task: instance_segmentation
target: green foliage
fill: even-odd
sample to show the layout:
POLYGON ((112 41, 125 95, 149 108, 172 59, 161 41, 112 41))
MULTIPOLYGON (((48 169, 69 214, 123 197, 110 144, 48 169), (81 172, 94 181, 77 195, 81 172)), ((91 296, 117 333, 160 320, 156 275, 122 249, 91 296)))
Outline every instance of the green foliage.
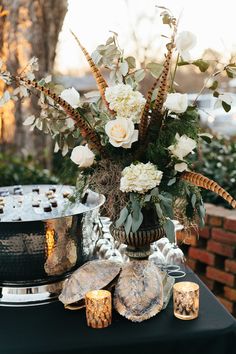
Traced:
POLYGON ((170 242, 175 242, 175 228, 174 224, 170 219, 166 219, 166 220, 163 226, 165 231, 166 235, 170 242))
POLYGON ((62 157, 60 153, 58 153, 53 155, 53 174, 57 176, 58 179, 61 183, 71 185, 75 185, 77 180, 78 174, 78 166, 71 161, 69 156, 66 156, 62 157))
POLYGON ((197 60, 192 62, 193 65, 197 66, 200 70, 201 72, 205 72, 209 67, 210 64, 208 64, 210 63, 201 59, 199 59, 197 60))
POLYGON ((192 62, 182 61, 180 61, 178 62, 178 66, 193 65, 198 67, 201 72, 206 72, 210 65, 210 63, 209 62, 202 59, 198 59, 192 62))
MULTIPOLYGON (((236 140, 228 140, 221 138, 217 138, 215 137, 211 144, 207 144, 205 141, 201 141, 198 155, 195 157, 194 166, 195 171, 200 173, 211 179, 213 179, 235 198, 236 196, 236 168, 235 164, 236 158, 236 140)), ((229 207, 228 203, 222 198, 216 194, 210 191, 202 190, 202 194, 204 201, 218 205, 222 205, 226 207, 229 207)))
POLYGON ((58 178, 50 174, 48 170, 43 169, 39 164, 35 163, 35 161, 32 157, 28 156, 27 158, 20 158, 12 153, 0 153, 0 186, 4 186, 22 184, 22 185, 27 184, 35 184, 58 183, 58 178))
POLYGON ((227 75, 229 78, 233 78, 236 77, 236 67, 235 63, 231 63, 233 64, 229 64, 225 66, 225 70, 227 75))
POLYGON ((167 116, 164 121, 162 128, 159 132, 159 136, 154 143, 150 143, 148 147, 148 157, 150 161, 156 164, 160 170, 164 171, 168 171, 168 165, 170 170, 173 170, 171 164, 171 157, 169 152, 167 148, 174 143, 176 133, 179 133, 179 135, 186 135, 194 140, 198 140, 199 126, 199 118, 196 109, 192 107, 188 107, 187 111, 182 114, 180 114, 178 118, 174 118, 170 116, 167 116))

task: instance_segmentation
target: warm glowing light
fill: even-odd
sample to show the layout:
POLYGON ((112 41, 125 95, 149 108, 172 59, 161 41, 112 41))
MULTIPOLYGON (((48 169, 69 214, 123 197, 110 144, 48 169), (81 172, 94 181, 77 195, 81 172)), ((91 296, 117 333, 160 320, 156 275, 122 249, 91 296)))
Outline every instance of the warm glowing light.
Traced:
POLYGON ((55 231, 51 229, 48 229, 46 232, 46 253, 48 258, 52 253, 54 248, 55 242, 55 231))
POLYGON ((112 316, 111 294, 109 291, 103 290, 96 290, 88 292, 85 296, 86 312, 87 323, 88 325, 89 326, 93 328, 104 328, 110 325, 111 324, 112 316))
POLYGON ((173 289, 173 293, 174 313, 175 317, 176 317, 182 320, 190 320, 194 319, 198 317, 199 307, 199 285, 193 282, 192 282, 184 281, 186 282, 181 282, 174 284, 173 289))

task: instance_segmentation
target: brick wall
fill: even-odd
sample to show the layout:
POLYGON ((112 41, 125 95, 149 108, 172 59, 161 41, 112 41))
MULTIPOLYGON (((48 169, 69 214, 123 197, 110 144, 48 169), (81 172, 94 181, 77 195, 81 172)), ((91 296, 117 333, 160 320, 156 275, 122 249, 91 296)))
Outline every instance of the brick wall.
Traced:
POLYGON ((196 231, 186 237, 186 234, 180 232, 178 235, 179 240, 184 239, 188 246, 183 246, 187 260, 188 265, 197 273, 202 280, 216 296, 227 309, 235 316, 236 316, 236 245, 236 210, 229 210, 209 204, 206 204, 207 215, 206 218, 206 224, 204 228, 199 230, 199 237, 196 237, 196 231))

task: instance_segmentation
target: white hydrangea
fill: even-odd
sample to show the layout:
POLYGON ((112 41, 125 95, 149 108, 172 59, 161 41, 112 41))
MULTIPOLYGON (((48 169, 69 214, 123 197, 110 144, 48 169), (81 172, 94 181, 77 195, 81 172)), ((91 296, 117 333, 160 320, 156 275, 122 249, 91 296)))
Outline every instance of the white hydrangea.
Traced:
POLYGON ((156 166, 149 162, 145 164, 144 163, 132 164, 124 169, 122 172, 122 176, 120 182, 120 190, 123 192, 135 192, 143 194, 159 185, 162 179, 163 171, 157 170, 156 166))
POLYGON ((119 117, 127 118, 131 119, 135 123, 139 123, 140 121, 142 111, 146 101, 142 94, 138 91, 134 91, 130 85, 122 84, 117 84, 117 85, 106 88, 105 95, 106 99, 109 104, 110 109, 115 111, 119 117))

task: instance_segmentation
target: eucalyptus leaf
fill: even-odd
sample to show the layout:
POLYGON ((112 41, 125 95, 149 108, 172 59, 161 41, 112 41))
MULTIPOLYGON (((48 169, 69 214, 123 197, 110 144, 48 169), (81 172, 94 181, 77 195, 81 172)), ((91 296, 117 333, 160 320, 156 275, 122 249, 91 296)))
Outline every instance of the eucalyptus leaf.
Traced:
POLYGON ((125 61, 123 61, 120 66, 120 71, 123 76, 126 76, 128 72, 129 68, 128 63, 125 61))
POLYGON ((194 60, 192 64, 196 66, 200 69, 201 72, 205 72, 209 67, 210 64, 208 64, 210 63, 201 59, 199 59, 195 61, 194 60))
POLYGON ((45 79, 44 78, 42 79, 39 81, 38 82, 39 87, 40 86, 44 86, 45 84, 45 79))
POLYGON ((37 118, 35 122, 36 124, 37 129, 42 130, 43 129, 43 125, 42 120, 43 119, 37 118))
POLYGON ((169 186, 173 185, 176 181, 176 177, 175 177, 171 179, 170 179, 167 184, 169 186))
POLYGON ((161 195, 160 193, 159 198, 161 202, 161 205, 162 209, 167 217, 172 218, 174 218, 173 209, 172 202, 173 204, 172 200, 171 195, 167 196, 161 195))
POLYGON ((129 214, 124 224, 124 226, 126 234, 127 235, 129 234, 132 226, 132 223, 133 219, 131 214, 129 214))
POLYGON ((133 76, 130 75, 125 78, 125 83, 129 85, 135 90, 137 87, 137 85, 135 81, 134 80, 133 76))
POLYGON ((205 209, 204 205, 200 205, 199 208, 200 212, 202 217, 205 218, 206 213, 206 209, 205 209))
POLYGON ((155 189, 152 189, 150 194, 152 195, 150 196, 157 196, 158 198, 159 194, 159 191, 157 187, 153 188, 155 189))
POLYGON ((159 218, 162 218, 163 216, 163 214, 162 209, 159 203, 155 203, 156 211, 159 218))
POLYGON ((216 80, 214 80, 210 87, 207 87, 211 90, 215 90, 218 86, 218 81, 216 80))
POLYGON ((211 134, 207 133, 201 133, 197 135, 202 138, 202 139, 208 143, 211 143, 213 136, 211 134))
POLYGON ((181 60, 183 61, 179 61, 177 65, 180 66, 190 65, 192 63, 190 63, 186 61, 181 60))
POLYGON ((175 228, 174 224, 170 219, 166 219, 166 221, 163 226, 167 237, 171 243, 175 242, 175 228))
POLYGON ((23 123, 23 125, 31 125, 35 122, 35 118, 36 119, 34 115, 30 115, 32 116, 27 117, 23 123))
POLYGON ((139 82, 143 80, 145 76, 145 71, 144 69, 140 69, 138 70, 134 73, 134 77, 136 82, 139 82))
POLYGON ((158 78, 161 74, 163 69, 163 65, 158 63, 153 62, 146 64, 146 69, 148 69, 152 75, 153 77, 158 78))
POLYGON ((222 101, 222 106, 225 111, 228 112, 231 110, 231 105, 228 104, 224 101, 222 101))
POLYGON ((235 64, 229 65, 231 64, 227 65, 226 70, 227 76, 231 78, 234 78, 236 75, 236 68, 235 64))
POLYGON ((188 187, 186 186, 185 190, 187 195, 190 196, 190 191, 188 187))
POLYGON ((109 37, 106 42, 106 45, 110 45, 110 44, 114 43, 114 37, 109 37))
POLYGON ((62 156, 66 156, 67 152, 68 154, 69 148, 68 146, 67 143, 64 143, 62 151, 62 156))
POLYGON ((138 213, 138 217, 136 218, 134 218, 134 214, 133 213, 132 226, 132 232, 136 232, 139 228, 141 225, 143 221, 143 215, 140 209, 139 209, 138 213))
POLYGON ((192 207, 195 208, 195 206, 197 199, 196 194, 193 194, 191 198, 192 207))
POLYGON ((144 198, 144 202, 149 202, 151 199, 151 194, 146 194, 144 198))
POLYGON ((136 66, 136 61, 134 57, 130 56, 126 58, 125 57, 126 62, 127 62, 130 69, 134 69, 136 66))
POLYGON ((151 98, 152 101, 156 99, 158 91, 159 91, 159 90, 158 86, 156 89, 155 88, 152 94, 152 100, 151 98))
POLYGON ((116 222, 116 227, 118 228, 125 223, 125 222, 127 218, 129 213, 127 207, 125 207, 120 211, 120 215, 119 218, 116 222))

